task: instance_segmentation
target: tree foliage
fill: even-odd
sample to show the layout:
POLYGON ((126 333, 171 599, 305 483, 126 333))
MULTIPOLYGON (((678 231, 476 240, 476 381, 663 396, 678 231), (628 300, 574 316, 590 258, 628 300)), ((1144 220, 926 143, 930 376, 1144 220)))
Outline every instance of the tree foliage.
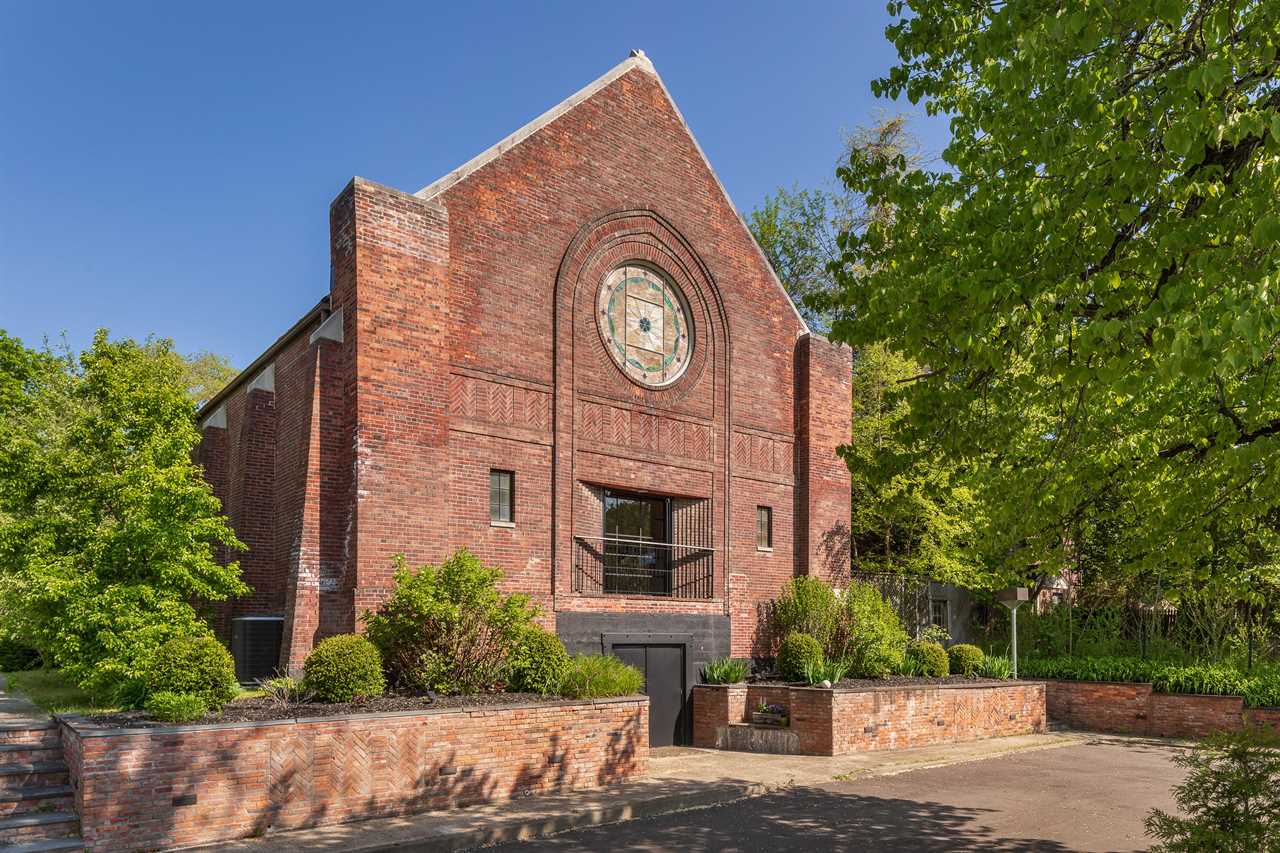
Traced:
POLYGON ((61 667, 81 685, 98 690, 143 676, 150 654, 169 639, 209 632, 191 602, 220 600, 246 592, 237 564, 221 565, 215 558, 215 547, 241 548, 191 454, 200 439, 183 382, 184 364, 168 342, 111 341, 103 331, 77 360, 27 348, 0 331, 0 594, 0 619, 6 632, 38 648, 48 663, 61 667))
MULTIPOLYGON (((863 196, 838 183, 835 187, 776 189, 749 217, 749 228, 797 308, 811 327, 825 332, 831 320, 828 311, 836 281, 832 267, 841 263, 839 234, 848 229, 860 230, 887 210, 868 207, 863 196)), ((910 163, 918 160, 918 144, 909 131, 904 115, 885 116, 870 126, 860 128, 845 136, 840 162, 845 162, 853 149, 904 156, 910 163)))
POLYGON ((189 399, 197 406, 202 405, 220 391, 237 376, 238 370, 234 368, 226 357, 209 351, 201 351, 189 354, 184 357, 185 369, 184 382, 189 399))
POLYGON ((914 454, 941 453, 974 470, 975 497, 985 511, 985 548, 1015 567, 1064 560, 1063 541, 1083 518, 1116 506, 1126 522, 1112 531, 1118 564, 1193 573, 1209 571, 1216 549, 1249 533, 1274 554, 1277 530, 1253 522, 1280 507, 1280 369, 1280 209, 1280 3, 1203 0, 1076 2, 918 0, 890 5, 901 18, 887 29, 901 62, 872 86, 876 94, 924 102, 929 112, 951 115, 952 141, 943 153, 946 169, 915 169, 904 158, 855 149, 839 175, 872 206, 893 213, 842 233, 831 335, 859 347, 884 341, 922 367, 904 387, 911 414, 899 433, 914 454))

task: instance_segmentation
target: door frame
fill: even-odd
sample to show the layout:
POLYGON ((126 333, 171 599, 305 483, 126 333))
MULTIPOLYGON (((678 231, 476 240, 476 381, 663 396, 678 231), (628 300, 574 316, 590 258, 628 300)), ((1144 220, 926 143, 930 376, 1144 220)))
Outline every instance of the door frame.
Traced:
POLYGON ((692 633, 601 633, 602 654, 613 655, 613 645, 681 645, 684 662, 683 722, 680 733, 681 737, 679 745, 688 745, 692 743, 692 688, 697 684, 697 674, 690 650, 693 640, 692 633))

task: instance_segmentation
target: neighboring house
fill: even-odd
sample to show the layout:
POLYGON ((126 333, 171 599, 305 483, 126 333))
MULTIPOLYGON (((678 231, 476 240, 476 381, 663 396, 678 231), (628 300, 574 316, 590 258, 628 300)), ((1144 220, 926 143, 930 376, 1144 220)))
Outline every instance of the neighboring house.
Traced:
POLYGON ((850 479, 836 448, 850 435, 851 352, 808 331, 729 199, 648 59, 639 53, 466 164, 412 195, 357 178, 331 203, 331 292, 202 410, 201 460, 247 552, 239 556, 252 595, 219 608, 218 628, 232 643, 243 678, 298 668, 318 638, 359 629, 359 615, 388 597, 396 553, 413 563, 438 562, 463 545, 505 572, 504 589, 528 593, 572 652, 612 652, 646 671, 655 745, 687 739, 687 694, 703 661, 768 652, 759 621, 762 607, 793 574, 844 572, 823 544, 849 523, 850 479))

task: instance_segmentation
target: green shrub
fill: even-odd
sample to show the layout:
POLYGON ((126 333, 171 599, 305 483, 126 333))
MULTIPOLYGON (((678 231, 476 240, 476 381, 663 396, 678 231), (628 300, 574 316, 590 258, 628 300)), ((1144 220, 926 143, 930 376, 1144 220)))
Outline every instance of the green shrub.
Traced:
POLYGON ((643 687, 644 679, 640 671, 609 655, 580 655, 572 658, 564 673, 558 692, 562 696, 575 699, 596 698, 631 695, 639 693, 643 687))
POLYGON ((908 648, 904 653, 904 657, 902 662, 898 669, 898 674, 909 677, 920 677, 924 675, 924 663, 922 659, 911 654, 908 648))
POLYGON ((989 656, 985 656, 979 673, 984 677, 998 679, 1010 679, 1012 675, 1012 663, 1010 658, 1001 656, 989 656))
POLYGON ((710 661, 703 669, 703 681, 708 684, 735 684, 743 682, 747 676, 749 668, 747 662, 728 658, 710 661))
POLYGON ((16 672, 32 670, 40 667, 42 662, 41 656, 39 652, 14 640, 0 640, 0 672, 16 672))
POLYGON ((780 646, 777 657, 777 668, 782 678, 788 681, 803 681, 808 667, 822 664, 825 659, 823 648, 816 638, 804 633, 794 632, 786 635, 780 646))
POLYGON ((895 608, 885 599, 875 585, 855 579, 838 598, 838 607, 831 641, 825 651, 830 659, 844 661, 851 675, 863 678, 884 678, 900 669, 908 637, 895 608))
POLYGON ((937 643, 945 646, 952 641, 952 637, 946 629, 939 625, 933 624, 929 624, 919 631, 917 639, 937 643))
POLYGON ((810 576, 799 576, 791 579, 783 587, 773 606, 772 619, 775 636, 784 637, 794 633, 805 634, 815 639, 825 650, 831 640, 838 619, 839 605, 837 597, 831 587, 819 578, 810 576))
POLYGON ((195 720, 205 715, 209 710, 202 698, 194 694, 177 693, 170 691, 158 691, 150 695, 145 701, 145 710, 152 719, 164 722, 181 723, 195 720))
POLYGON ((1238 851, 1242 853, 1280 850, 1280 741, 1275 734, 1261 731, 1214 734, 1201 741, 1194 749, 1177 755, 1173 762, 1188 771, 1184 781, 1172 789, 1181 814, 1171 815, 1158 809, 1152 810, 1146 820, 1147 833, 1161 841, 1151 850, 1169 853, 1188 851, 1238 851))
POLYGON ((524 594, 503 595, 496 590, 501 571, 485 566, 464 548, 438 566, 425 565, 414 571, 406 567, 402 558, 397 558, 396 586, 390 598, 374 613, 364 613, 368 636, 382 652, 387 671, 395 684, 415 690, 431 690, 451 694, 491 691, 504 684, 508 673, 508 658, 526 631, 532 626, 537 612, 524 594))
POLYGON ((528 692, 546 695, 556 692, 570 660, 563 643, 558 636, 537 626, 532 626, 525 631, 513 650, 509 659, 508 688, 517 692, 528 692))
POLYGON ((806 661, 803 681, 812 686, 819 685, 826 681, 834 686, 848 674, 848 665, 843 662, 822 660, 823 661, 806 661))
POLYGON ((260 680, 257 685, 267 699, 277 705, 285 706, 305 701, 310 695, 301 680, 286 676, 260 680))
POLYGON ((948 649, 949 668, 951 673, 972 677, 978 673, 982 666, 985 656, 981 649, 971 644, 957 644, 948 649))
POLYGON ((332 636, 318 643, 304 661, 304 686, 319 702, 330 703, 349 702, 357 698, 376 697, 383 692, 385 684, 382 669, 382 658, 377 648, 367 638, 354 634, 332 636))
MULTIPOLYGON (((149 662, 144 679, 146 695, 165 692, 198 696, 209 711, 218 711, 238 693, 234 661, 228 650, 215 638, 209 635, 172 639, 161 645, 149 662)), ((139 697, 135 694, 132 698, 135 703, 139 697)))
POLYGON ((930 677, 943 677, 949 675, 949 660, 946 649, 941 645, 935 642, 920 640, 915 640, 908 644, 906 651, 906 657, 915 659, 919 665, 919 675, 930 677))

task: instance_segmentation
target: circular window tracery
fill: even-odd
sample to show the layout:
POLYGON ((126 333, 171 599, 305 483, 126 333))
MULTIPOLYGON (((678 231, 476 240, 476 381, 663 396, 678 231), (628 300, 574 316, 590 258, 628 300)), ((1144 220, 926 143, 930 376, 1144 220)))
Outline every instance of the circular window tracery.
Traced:
POLYGON ((603 342, 613 360, 632 380, 649 387, 661 387, 676 382, 688 367, 693 343, 688 307, 683 295, 666 277, 646 266, 626 265, 611 271, 603 280, 597 297, 597 323, 603 342))

